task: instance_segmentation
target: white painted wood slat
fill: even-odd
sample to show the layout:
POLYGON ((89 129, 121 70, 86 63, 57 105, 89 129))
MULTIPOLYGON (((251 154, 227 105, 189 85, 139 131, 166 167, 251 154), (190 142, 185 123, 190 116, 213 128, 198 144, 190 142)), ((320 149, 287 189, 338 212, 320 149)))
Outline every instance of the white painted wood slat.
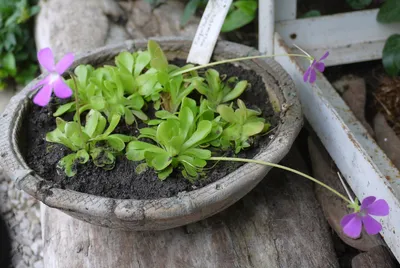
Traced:
MULTIPOLYGON (((399 229, 400 223, 400 174, 376 143, 367 135, 366 131, 350 111, 350 110, 323 75, 319 75, 317 82, 313 85, 303 82, 303 75, 309 63, 307 61, 285 57, 277 57, 276 59, 292 77, 296 85, 305 116, 312 126, 340 170, 359 199, 372 195, 386 200, 390 207, 390 216, 380 218, 383 228, 381 233, 390 248, 398 260, 400 260, 400 233, 399 229)), ((276 54, 290 53, 290 49, 286 45, 283 39, 276 33, 274 42, 275 46, 274 50, 276 54)))
POLYGON ((386 40, 389 36, 400 32, 400 23, 386 24, 381 24, 376 21, 376 17, 378 9, 353 12, 318 17, 277 22, 274 29, 281 35, 286 44, 293 48, 293 42, 312 54, 322 54, 322 52, 327 50, 331 51, 331 55, 326 62, 327 66, 372 60, 381 58, 382 49, 386 40))

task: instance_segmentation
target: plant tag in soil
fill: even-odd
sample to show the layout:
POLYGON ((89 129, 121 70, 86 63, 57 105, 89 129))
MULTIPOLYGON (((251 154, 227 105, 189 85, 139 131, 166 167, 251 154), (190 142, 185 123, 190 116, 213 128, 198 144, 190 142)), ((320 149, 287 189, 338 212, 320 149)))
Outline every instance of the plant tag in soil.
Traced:
POLYGON ((232 0, 209 0, 201 20, 192 44, 188 57, 187 62, 191 63, 200 64, 205 64, 209 63, 213 51, 221 29, 230 7, 232 3, 232 0))

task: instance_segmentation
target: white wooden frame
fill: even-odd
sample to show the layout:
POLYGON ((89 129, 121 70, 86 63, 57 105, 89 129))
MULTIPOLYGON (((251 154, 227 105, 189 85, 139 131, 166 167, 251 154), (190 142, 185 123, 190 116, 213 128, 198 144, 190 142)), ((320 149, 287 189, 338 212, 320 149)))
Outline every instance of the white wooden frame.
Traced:
MULTIPOLYGON (((281 57, 275 58, 288 72, 296 84, 305 115, 352 189, 359 199, 372 195, 383 198, 390 204, 390 215, 380 219, 383 226, 382 235, 396 257, 400 262, 400 173, 351 112, 347 106, 326 78, 321 73, 314 85, 303 82, 303 75, 310 62, 306 60, 297 58, 281 57)), ((375 21, 378 10, 362 11, 303 19, 295 19, 296 0, 259 0, 259 7, 260 16, 259 49, 262 53, 274 54, 292 53, 294 43, 318 58, 326 51, 330 52, 329 58, 325 61, 328 66, 370 60, 380 59, 385 40, 392 34, 398 32, 400 24, 381 25, 375 21), (275 13, 275 20, 267 19, 265 14, 275 13)))

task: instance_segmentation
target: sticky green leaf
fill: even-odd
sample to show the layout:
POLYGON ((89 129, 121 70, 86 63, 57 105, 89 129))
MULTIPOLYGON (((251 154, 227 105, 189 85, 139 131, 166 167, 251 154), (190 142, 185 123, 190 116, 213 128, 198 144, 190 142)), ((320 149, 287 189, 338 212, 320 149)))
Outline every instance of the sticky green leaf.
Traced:
POLYGON ((86 119, 86 123, 84 129, 85 133, 88 134, 89 137, 93 137, 96 130, 97 126, 99 122, 99 119, 101 115, 100 113, 94 110, 92 110, 87 114, 86 119))
POLYGON ((60 138, 58 138, 64 134, 59 130, 61 129, 56 128, 56 129, 52 131, 47 133, 45 138, 46 140, 46 141, 55 143, 59 143, 60 142, 60 138))
POLYGON ((139 138, 144 138, 142 137, 150 138, 154 140, 156 136, 156 129, 152 128, 141 128, 140 130, 140 134, 139 138))
POLYGON ((57 167, 58 168, 64 171, 65 173, 68 177, 72 177, 76 175, 77 171, 77 169, 75 165, 75 160, 76 154, 70 154, 64 157, 58 162, 57 167))
POLYGON ((132 112, 132 111, 125 107, 125 122, 127 125, 131 125, 135 122, 135 118, 132 112))
POLYGON ((133 71, 134 63, 134 58, 132 54, 132 53, 125 51, 116 56, 115 60, 116 66, 120 68, 124 68, 130 73, 134 72, 133 71))
POLYGON ((77 81, 78 80, 80 85, 82 86, 86 86, 88 80, 88 76, 89 70, 88 72, 88 67, 84 65, 80 65, 75 68, 74 72, 77 77, 77 81))
POLYGON ((141 174, 145 172, 146 170, 147 172, 148 167, 147 163, 142 163, 138 165, 137 165, 135 169, 136 174, 140 175, 141 174))
POLYGON ((168 166, 167 168, 159 172, 158 171, 158 176, 160 180, 165 180, 173 171, 173 170, 172 166, 168 166))
POLYGON ((108 136, 107 139, 108 144, 115 150, 118 152, 122 152, 125 147, 125 144, 123 140, 116 136, 108 136))
POLYGON ((111 118, 111 120, 109 126, 106 130, 103 135, 106 137, 112 133, 119 123, 121 116, 117 114, 114 114, 111 118))
POLYGON ((127 106, 136 110, 141 110, 144 105, 144 101, 142 97, 138 94, 134 94, 130 96, 129 96, 126 104, 127 106))
POLYGON ((225 121, 232 123, 236 122, 237 118, 235 113, 233 109, 233 108, 230 107, 226 105, 220 105, 217 107, 217 111, 225 121))
POLYGON ((111 134, 113 135, 109 135, 109 137, 117 138, 121 140, 125 143, 127 143, 131 141, 136 140, 136 137, 131 136, 122 134, 111 134))
POLYGON ((80 133, 80 130, 81 126, 75 122, 67 122, 65 126, 65 133, 67 137, 69 137, 76 133, 80 133))
POLYGON ((143 121, 144 121, 148 120, 148 116, 143 112, 140 110, 132 110, 131 112, 138 118, 143 121))
POLYGON ((159 110, 161 111, 157 111, 155 114, 156 117, 162 119, 169 119, 167 118, 177 119, 178 117, 171 113, 165 110, 159 110))
POLYGON ((243 136, 248 137, 253 136, 257 134, 258 134, 263 131, 264 127, 264 123, 262 122, 249 122, 251 123, 246 123, 243 125, 242 134, 243 136))
POLYGON ((205 138, 211 131, 212 127, 212 123, 209 121, 202 120, 204 121, 200 121, 195 132, 193 134, 183 145, 181 150, 183 151, 201 142, 201 140, 205 138))
POLYGON ((170 165, 172 161, 172 159, 168 153, 167 152, 161 153, 155 153, 147 151, 145 154, 146 159, 147 158, 151 158, 151 166, 154 167, 155 170, 159 170, 159 171, 164 169, 170 165))
POLYGON ((248 85, 248 82, 246 81, 241 81, 237 83, 234 89, 224 96, 222 100, 223 103, 231 101, 237 98, 244 92, 248 85))
POLYGON ((151 58, 150 66, 159 71, 163 71, 166 72, 168 68, 168 62, 166 57, 164 53, 158 43, 153 40, 149 40, 148 43, 148 50, 150 54, 151 58))
POLYGON ((151 57, 149 52, 148 51, 144 51, 142 52, 138 52, 138 57, 137 55, 136 62, 134 72, 134 76, 138 76, 149 64, 151 60, 151 57))
POLYGON ((70 103, 69 103, 59 106, 55 113, 53 113, 53 116, 56 117, 60 116, 67 112, 69 112, 75 110, 75 104, 76 103, 72 102, 70 103))
POLYGON ((194 116, 193 113, 189 107, 183 107, 179 113, 180 127, 180 135, 184 138, 186 138, 192 125, 193 125, 194 120, 194 116))
POLYGON ((80 164, 84 164, 88 162, 90 158, 90 157, 87 151, 85 150, 79 150, 76 154, 76 158, 75 156, 76 161, 80 163, 80 164))
POLYGON ((197 157, 198 158, 207 160, 208 159, 211 157, 211 152, 210 150, 195 148, 191 148, 185 151, 185 155, 189 155, 193 157, 197 157))
POLYGON ((92 109, 99 111, 103 110, 105 107, 105 101, 103 97, 101 96, 94 96, 90 98, 90 102, 92 109))

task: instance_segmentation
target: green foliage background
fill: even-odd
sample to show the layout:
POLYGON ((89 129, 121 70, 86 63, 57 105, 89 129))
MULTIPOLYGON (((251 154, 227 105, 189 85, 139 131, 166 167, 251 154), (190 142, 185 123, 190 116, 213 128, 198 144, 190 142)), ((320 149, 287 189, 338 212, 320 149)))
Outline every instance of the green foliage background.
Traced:
POLYGON ((33 79, 38 69, 36 62, 36 52, 33 34, 33 28, 32 17, 39 12, 39 8, 37 4, 38 0, 0 0, 0 91, 6 87, 8 81, 13 79, 19 84, 23 85, 32 79, 33 79))

